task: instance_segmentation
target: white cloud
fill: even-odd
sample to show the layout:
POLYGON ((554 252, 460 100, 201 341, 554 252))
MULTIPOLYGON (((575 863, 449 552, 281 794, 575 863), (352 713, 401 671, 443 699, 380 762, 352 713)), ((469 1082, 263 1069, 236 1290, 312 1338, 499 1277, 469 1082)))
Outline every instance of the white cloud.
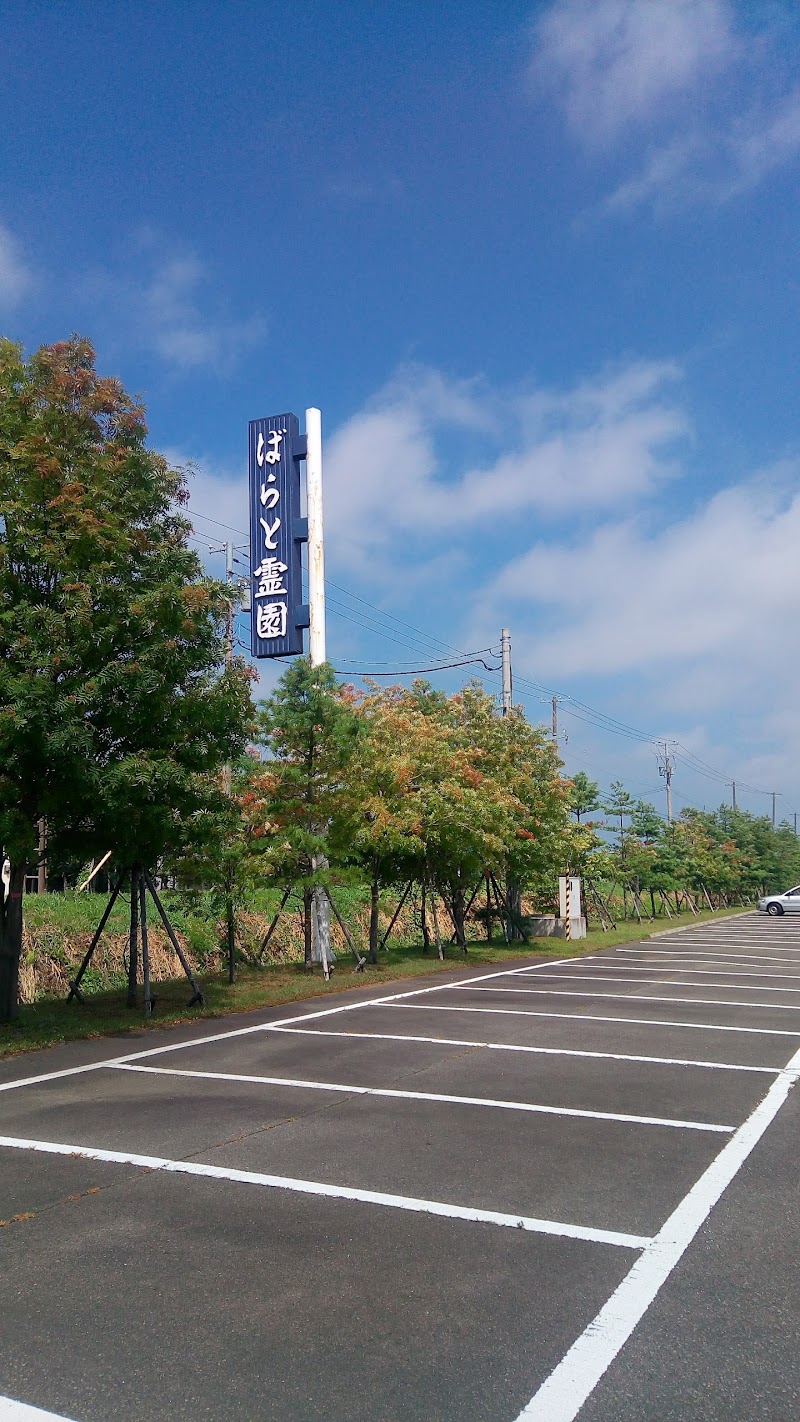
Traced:
POLYGON ((693 202, 725 202, 753 190, 772 173, 794 160, 800 153, 800 92, 799 88, 782 97, 771 109, 752 111, 734 119, 727 126, 682 136, 649 151, 638 173, 622 182, 601 206, 606 213, 630 211, 648 205, 661 212, 693 202))
POLYGON ((0 309, 12 309, 26 296, 33 286, 33 277, 21 254, 19 243, 6 226, 0 223, 0 309))
POLYGON ((97 274, 87 283, 90 294, 102 304, 104 315, 112 314, 116 323, 130 330, 137 341, 178 372, 209 369, 226 374, 234 369, 244 354, 263 341, 267 325, 259 315, 240 320, 230 316, 213 285, 211 275, 204 263, 189 249, 170 250, 151 232, 140 233, 136 253, 129 259, 125 276, 107 272, 97 274))
POLYGON ((229 539, 240 546, 248 543, 249 513, 246 459, 236 468, 204 456, 193 456, 174 446, 160 450, 172 467, 184 470, 189 494, 187 517, 195 520, 196 541, 206 547, 197 549, 204 557, 209 544, 217 547, 229 539))
MULTIPOLYGON (((586 543, 537 544, 501 571, 487 596, 499 607, 537 608, 536 618, 549 629, 528 637, 524 653, 543 675, 571 682, 575 677, 635 675, 656 680, 663 703, 676 710, 718 709, 734 699, 738 709, 768 684, 771 703, 790 687, 800 694, 800 666, 788 643, 800 617, 800 493, 786 491, 787 470, 783 467, 772 474, 722 491, 691 515, 653 533, 638 519, 601 526, 586 543)), ((792 471, 795 490, 800 467, 792 471)))
POLYGON ((668 392, 680 373, 669 363, 634 362, 566 391, 539 390, 490 391, 479 382, 451 382, 437 372, 424 369, 406 371, 332 435, 325 458, 331 532, 352 559, 367 564, 378 551, 383 556, 402 539, 406 556, 447 527, 454 541, 487 524, 497 533, 506 519, 535 511, 561 519, 567 506, 595 510, 616 506, 621 499, 640 496, 675 475, 674 445, 688 434, 687 416, 668 392), (459 457, 446 459, 440 451, 444 434, 463 448, 459 457))
POLYGON ((645 123, 664 112, 674 98, 694 88, 699 77, 727 63, 735 48, 731 30, 731 8, 724 0, 619 0, 558 0, 540 19, 535 29, 535 51, 530 75, 535 85, 555 91, 573 129, 590 146, 616 138, 628 125, 645 123))
POLYGON ((205 268, 195 255, 167 258, 160 263, 142 289, 142 329, 149 329, 154 347, 161 357, 181 369, 204 367, 231 369, 241 356, 264 338, 265 328, 263 320, 255 316, 242 321, 208 316, 201 311, 198 293, 208 278, 205 268))
MULTIPOLYGON (((481 381, 453 381, 430 369, 405 370, 326 440, 325 489, 328 570, 332 578, 459 647, 494 645, 501 625, 512 627, 515 675, 570 692, 660 736, 676 737, 706 761, 746 782, 800 796, 796 749, 800 723, 800 669, 791 632, 800 619, 800 463, 787 462, 709 497, 666 524, 662 485, 677 473, 673 444, 690 430, 674 365, 632 361, 565 390, 491 390, 481 381), (493 502, 476 483, 474 454, 479 445, 488 451, 483 473, 493 502), (587 491, 587 516, 579 519, 577 490, 587 491), (510 558, 509 545, 527 550, 510 558)), ((189 487, 200 543, 247 542, 247 493, 245 464, 227 467, 202 458, 189 487)), ((585 766, 599 778, 629 777, 634 792, 658 799, 652 745, 638 747, 573 719, 563 704, 570 768, 585 766)), ((409 656, 374 630, 346 620, 330 605, 333 656, 409 656)), ((676 801, 717 804, 725 788, 680 764, 675 778, 676 801)), ((740 785, 740 802, 759 811, 765 805, 740 785)), ((222 574, 222 558, 202 552, 213 572, 222 574)), ((177 450, 167 452, 176 464, 190 462, 177 450)), ((550 714, 533 699, 531 713, 550 714)))
POLYGON ((598 208, 606 215, 650 207, 659 213, 697 202, 719 204, 749 192, 800 154, 800 95, 788 62, 784 20, 764 10, 760 30, 745 35, 736 31, 737 10, 730 0, 556 0, 536 24, 531 77, 537 91, 553 95, 578 142, 596 157, 601 148, 610 172, 614 162, 627 170, 598 208))

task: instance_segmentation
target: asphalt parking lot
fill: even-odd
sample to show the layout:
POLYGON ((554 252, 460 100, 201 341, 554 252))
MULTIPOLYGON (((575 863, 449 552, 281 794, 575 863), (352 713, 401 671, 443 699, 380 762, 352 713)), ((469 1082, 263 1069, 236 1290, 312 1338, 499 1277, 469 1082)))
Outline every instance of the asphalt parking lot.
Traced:
POLYGON ((800 1070, 800 921, 747 914, 564 961, 533 962, 505 970, 461 969, 414 989, 371 988, 238 1019, 68 1046, 0 1063, 0 1220, 2 1334, 0 1420, 61 1417, 86 1422, 188 1419, 354 1422, 666 1422, 670 1419, 788 1422, 800 1415, 800 1371, 794 1337, 798 1312, 797 1103, 791 1091, 800 1070))

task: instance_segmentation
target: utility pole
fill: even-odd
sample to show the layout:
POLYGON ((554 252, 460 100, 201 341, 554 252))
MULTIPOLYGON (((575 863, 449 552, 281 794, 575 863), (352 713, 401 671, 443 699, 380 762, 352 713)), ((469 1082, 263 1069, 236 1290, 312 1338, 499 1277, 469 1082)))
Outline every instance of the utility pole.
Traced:
MULTIPOLYGON (((320 665, 327 661, 326 640, 322 481, 322 442, 320 409, 313 407, 305 411, 307 447, 306 454, 306 493, 308 524, 307 556, 308 560, 309 613, 309 653, 312 666, 320 665)), ((321 961, 325 979, 329 980, 331 967, 330 911, 328 898, 322 886, 316 885, 312 892, 312 956, 321 961)), ((314 855, 312 862, 313 870, 328 868, 324 855, 314 855)))
POLYGON ((556 694, 552 698, 552 734, 554 743, 558 744, 558 698, 556 694))
POLYGON ((504 717, 511 712, 513 703, 511 659, 511 640, 509 628, 502 628, 501 633, 502 696, 502 713, 504 717))
POLYGON ((797 837, 797 828, 797 811, 795 811, 793 816, 794 820, 794 832, 797 837))
POLYGON ((734 780, 732 783, 732 808, 735 813, 737 810, 736 783, 734 780))
POLYGON ((773 830, 776 826, 776 792, 772 792, 772 824, 773 830))
POLYGON ((672 800, 671 783, 673 766, 669 751, 668 742, 664 741, 664 754, 663 765, 659 764, 659 773, 664 777, 665 781, 667 808, 667 823, 671 825, 673 821, 672 810, 672 800))

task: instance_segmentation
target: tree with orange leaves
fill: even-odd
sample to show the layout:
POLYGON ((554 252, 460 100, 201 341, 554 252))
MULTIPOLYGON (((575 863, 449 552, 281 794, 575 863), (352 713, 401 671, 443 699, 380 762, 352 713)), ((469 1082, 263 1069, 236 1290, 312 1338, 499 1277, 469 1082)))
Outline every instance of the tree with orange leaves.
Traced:
POLYGON ((144 411, 116 380, 98 375, 91 343, 76 337, 25 356, 11 341, 0 341, 0 843, 10 862, 10 892, 0 903, 0 1021, 16 1016, 25 870, 37 860, 37 821, 46 818, 51 853, 84 860, 113 848, 119 870, 147 868, 201 834, 219 795, 214 772, 243 749, 250 713, 248 673, 240 661, 224 668, 225 589, 207 577, 186 539, 191 527, 181 511, 186 495, 182 474, 147 447, 144 411))

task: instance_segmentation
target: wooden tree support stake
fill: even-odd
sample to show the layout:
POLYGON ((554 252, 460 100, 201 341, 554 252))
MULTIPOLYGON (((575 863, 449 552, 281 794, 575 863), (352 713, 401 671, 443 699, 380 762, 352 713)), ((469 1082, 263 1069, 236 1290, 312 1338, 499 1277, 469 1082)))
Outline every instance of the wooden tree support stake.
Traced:
POLYGON ((83 1003, 85 999, 79 987, 84 974, 98 945, 104 929, 118 896, 120 892, 121 885, 119 881, 113 890, 91 942, 74 979, 70 979, 70 991, 67 998, 67 1003, 74 998, 83 1003))
POLYGON ((598 913, 603 931, 608 931, 608 928, 616 929, 616 922, 606 902, 603 898, 593 881, 586 879, 586 886, 593 903, 598 913))
POLYGON ((292 891, 292 884, 285 889, 278 908, 270 924, 259 948, 256 954, 257 961, 261 960, 279 920, 285 906, 292 891))
POLYGON ((444 954, 438 918, 436 898, 435 893, 431 892, 430 896, 432 917, 433 918, 435 938, 437 946, 439 959, 444 961, 444 954))
POLYGON ((160 900, 150 873, 145 868, 143 872, 146 883, 163 923, 167 934, 193 990, 193 996, 188 1005, 192 1006, 196 1004, 201 1006, 205 1004, 205 1000, 199 985, 160 900))
POLYGON ((324 888, 324 893, 336 919, 356 960, 356 971, 360 972, 364 971, 365 965, 367 960, 360 954, 356 946, 349 928, 341 916, 334 902, 328 889, 324 888))
POLYGON ((402 909, 412 889, 414 880, 410 880, 407 885, 399 902, 391 920, 379 944, 379 949, 384 949, 402 909))
POLYGON ((127 1004, 128 1007, 135 1007, 137 1000, 138 957, 138 916, 139 906, 138 883, 139 876, 138 871, 135 867, 131 872, 130 923, 127 1004))
POLYGON ((140 875, 138 881, 140 904, 140 928, 142 959, 143 999, 144 1013, 146 1017, 152 1014, 154 1002, 151 991, 149 950, 146 903, 146 888, 143 875, 140 875))

